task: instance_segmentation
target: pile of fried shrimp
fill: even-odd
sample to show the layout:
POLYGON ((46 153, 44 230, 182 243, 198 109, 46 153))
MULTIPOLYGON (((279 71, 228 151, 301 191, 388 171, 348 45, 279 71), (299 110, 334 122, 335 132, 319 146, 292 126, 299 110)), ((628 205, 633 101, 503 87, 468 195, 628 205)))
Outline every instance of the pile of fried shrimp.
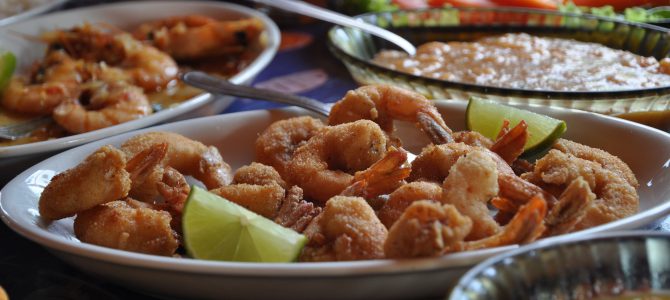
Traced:
POLYGON ((507 121, 495 141, 476 132, 451 130, 445 123, 433 103, 419 94, 391 86, 369 85, 350 91, 334 105, 326 124, 307 115, 277 121, 260 133, 255 144, 256 161, 233 171, 223 159, 218 149, 170 132, 148 132, 129 138, 117 148, 110 146, 100 148, 75 167, 55 176, 41 194, 39 208, 42 219, 55 220, 76 215, 74 229, 76 236, 83 242, 124 250, 168 256, 180 256, 181 214, 190 188, 185 176, 199 180, 208 190, 306 236, 308 241, 297 261, 302 262, 339 261, 433 257, 455 252, 531 242, 541 238, 577 231, 629 216, 638 211, 637 180, 628 166, 620 159, 604 151, 560 138, 543 156, 532 162, 519 158, 528 135, 526 122, 522 122, 511 129, 507 121), (431 141, 411 162, 394 130, 394 120, 414 123, 431 141))
POLYGON ((47 50, 42 60, 34 63, 28 74, 13 76, 0 95, 0 108, 10 114, 31 117, 52 116, 56 126, 41 129, 37 134, 58 136, 87 132, 111 126, 143 117, 152 113, 156 110, 146 95, 163 91, 177 84, 181 64, 203 60, 219 60, 245 52, 249 45, 258 39, 264 28, 261 20, 253 18, 230 21, 222 21, 199 15, 173 17, 141 24, 132 32, 126 32, 106 24, 84 24, 72 28, 47 32, 37 38, 39 42, 47 45, 47 50))

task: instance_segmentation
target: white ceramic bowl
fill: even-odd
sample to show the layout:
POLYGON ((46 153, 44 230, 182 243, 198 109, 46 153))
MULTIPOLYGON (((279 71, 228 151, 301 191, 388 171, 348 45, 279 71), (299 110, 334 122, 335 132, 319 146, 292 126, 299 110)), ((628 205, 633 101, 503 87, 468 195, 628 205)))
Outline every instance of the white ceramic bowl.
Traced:
MULTIPOLYGON (((292 116, 308 114, 300 108, 272 111, 254 111, 220 115, 177 122, 123 134, 87 144, 56 155, 30 168, 15 178, 0 191, 0 215, 6 224, 21 235, 42 245, 67 262, 84 271, 142 292, 167 296, 191 298, 261 299, 270 296, 274 299, 392 299, 443 297, 460 276, 475 264, 488 257, 516 248, 515 246, 452 254, 437 258, 410 260, 377 260, 350 262, 311 263, 286 263, 272 264, 221 262, 153 256, 117 250, 79 242, 73 233, 71 218, 49 223, 42 222, 37 208, 40 194, 52 176, 73 166, 102 145, 109 144, 117 145, 139 132, 150 130, 164 130, 173 131, 218 147, 226 161, 236 168, 249 163, 254 159, 253 145, 258 134, 274 121, 292 116)), ((584 231, 561 236, 565 239, 577 238, 587 233, 638 228, 659 219, 670 211, 670 171, 668 167, 670 152, 670 134, 628 121, 581 111, 540 107, 527 107, 532 110, 566 120, 568 127, 565 138, 608 150, 628 163, 642 184, 639 190, 641 200, 639 213, 624 219, 584 231)), ((444 115, 448 125, 457 130, 463 130, 465 104, 437 101, 438 106, 444 115)), ((401 124, 399 135, 409 150, 416 153, 428 142, 412 125, 401 124)))
MULTIPOLYGON (((22 36, 36 36, 40 33, 58 28, 69 28, 86 22, 108 24, 124 29, 131 29, 143 22, 173 16, 193 14, 200 14, 222 19, 236 19, 244 17, 255 17, 263 21, 266 30, 262 37, 266 47, 253 62, 240 72, 229 79, 233 83, 248 84, 270 63, 277 51, 280 41, 279 30, 274 22, 265 15, 247 7, 223 2, 197 1, 140 1, 102 5, 59 12, 0 27, 0 48, 11 51, 18 55, 19 70, 29 67, 34 61, 43 58, 45 47, 22 36)), ((95 131, 41 142, 12 146, 0 147, 0 167, 4 170, 3 174, 14 175, 27 166, 27 162, 36 162, 35 158, 41 158, 54 152, 106 137, 170 120, 188 118, 219 113, 233 101, 233 97, 215 97, 207 93, 203 93, 177 106, 160 111, 146 117, 95 131)), ((0 174, 0 182, 6 182, 7 178, 0 174)))

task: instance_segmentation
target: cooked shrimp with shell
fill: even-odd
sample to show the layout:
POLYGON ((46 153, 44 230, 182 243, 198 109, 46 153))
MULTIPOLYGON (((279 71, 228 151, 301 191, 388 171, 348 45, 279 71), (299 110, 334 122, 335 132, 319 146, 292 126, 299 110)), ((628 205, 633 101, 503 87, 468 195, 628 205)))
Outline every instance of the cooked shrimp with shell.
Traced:
POLYGON ((190 188, 187 177, 197 180, 211 192, 222 196, 283 226, 304 234, 309 239, 298 258, 298 262, 311 262, 430 257, 457 252, 533 242, 539 239, 593 227, 632 215, 638 211, 637 179, 625 162, 607 152, 559 138, 549 150, 534 161, 520 161, 528 134, 525 122, 513 127, 507 122, 493 141, 475 132, 450 130, 431 101, 418 94, 393 87, 374 85, 351 91, 337 103, 327 125, 311 117, 297 117, 277 121, 258 134, 256 142, 248 151, 255 152, 257 160, 232 171, 224 159, 228 152, 170 132, 147 132, 132 137, 121 144, 120 150, 108 145, 99 149, 79 165, 54 177, 40 198, 40 212, 45 220, 55 220, 76 215, 75 230, 82 241, 120 249, 172 256, 178 250, 173 239, 179 241, 181 212, 190 188), (431 140, 411 163, 392 127, 393 119, 414 122, 431 140), (122 214, 121 224, 109 229, 109 236, 104 236, 105 228, 113 225, 111 214, 122 214), (142 229, 143 221, 155 225, 154 229, 142 229), (87 185, 97 193, 82 193, 87 185))
POLYGON ((30 41, 46 45, 45 56, 26 70, 19 70, 0 92, 0 112, 6 125, 31 119, 39 116, 53 116, 55 121, 36 130, 28 137, 12 141, 0 140, 0 146, 27 143, 92 131, 137 119, 185 101, 200 93, 197 89, 187 87, 178 80, 178 73, 191 69, 198 69, 227 77, 234 75, 248 65, 260 52, 262 47, 261 36, 265 29, 261 21, 253 18, 242 20, 219 20, 199 15, 189 15, 156 20, 138 26, 136 30, 155 37, 151 42, 136 38, 131 33, 107 24, 95 23, 83 23, 72 27, 47 31, 36 36, 23 36, 30 41), (198 64, 183 64, 181 58, 201 57, 198 64), (233 68, 200 68, 214 65, 234 65, 233 68))

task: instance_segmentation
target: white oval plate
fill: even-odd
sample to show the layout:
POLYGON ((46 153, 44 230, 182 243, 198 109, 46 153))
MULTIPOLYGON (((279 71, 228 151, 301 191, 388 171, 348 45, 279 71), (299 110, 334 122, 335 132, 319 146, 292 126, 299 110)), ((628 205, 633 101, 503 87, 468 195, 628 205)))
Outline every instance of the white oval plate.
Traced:
MULTIPOLYGON (((253 111, 200 118, 167 124, 111 137, 75 148, 51 157, 20 174, 0 191, 0 216, 7 225, 20 234, 46 247, 64 260, 84 271, 142 292, 167 296, 193 298, 261 299, 270 296, 275 299, 385 299, 443 297, 461 274, 477 263, 490 256, 515 248, 515 246, 452 254, 437 258, 410 260, 377 260, 350 262, 272 264, 221 262, 153 256, 101 247, 79 242, 72 231, 72 217, 47 224, 40 219, 38 211, 39 195, 52 176, 77 164, 86 156, 104 144, 117 145, 137 133, 152 130, 173 131, 218 147, 226 161, 236 168, 249 163, 254 159, 254 142, 258 134, 274 121, 293 116, 307 114, 304 110, 291 108, 277 111, 253 111)), ((642 184, 639 190, 641 201, 639 214, 585 231, 560 236, 565 239, 575 238, 588 233, 638 228, 659 219, 670 211, 670 172, 668 168, 670 152, 670 134, 628 121, 581 111, 530 106, 529 109, 566 120, 568 125, 567 138, 607 150, 620 157, 629 164, 642 184)), ((438 105, 449 125, 456 130, 463 129, 465 104, 437 101, 438 105)), ((416 154, 428 141, 410 125, 400 127, 399 134, 408 149, 416 154)))
POLYGON ((26 10, 10 16, 4 18, 0 18, 0 26, 7 25, 11 23, 22 21, 37 15, 42 14, 55 9, 59 7, 69 0, 51 0, 47 2, 40 5, 33 6, 26 10))
MULTIPOLYGON (((247 84, 270 63, 277 51, 280 41, 279 30, 274 22, 265 15, 250 8, 229 3, 209 1, 140 1, 138 2, 126 2, 82 8, 53 13, 6 26, 0 28, 0 48, 17 54, 19 70, 27 68, 35 61, 43 57, 45 47, 23 37, 27 36, 38 36, 40 33, 58 28, 68 28, 88 22, 94 24, 109 24, 124 29, 130 29, 144 22, 174 16, 193 14, 200 14, 222 19, 235 19, 243 17, 256 17, 264 23, 266 31, 263 37, 266 47, 252 63, 240 72, 229 79, 232 83, 247 84)), ((12 146, 0 147, 0 167, 7 163, 2 159, 60 150, 83 144, 95 140, 136 129, 145 127, 179 117, 189 112, 190 117, 216 114, 232 103, 233 97, 213 97, 207 93, 203 93, 177 106, 160 111, 146 117, 95 131, 34 143, 12 146), (193 113, 198 108, 198 114, 193 113)))

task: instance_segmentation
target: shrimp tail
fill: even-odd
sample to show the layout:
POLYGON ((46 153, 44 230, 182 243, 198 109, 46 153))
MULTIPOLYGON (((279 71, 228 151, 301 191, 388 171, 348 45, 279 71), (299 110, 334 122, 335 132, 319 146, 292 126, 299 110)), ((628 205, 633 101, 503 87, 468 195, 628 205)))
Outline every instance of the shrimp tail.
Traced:
POLYGON ((547 213, 547 205, 545 200, 539 194, 531 198, 528 203, 522 206, 516 214, 504 228, 498 233, 490 237, 470 242, 463 243, 463 250, 473 250, 513 244, 525 244, 533 241, 540 237, 545 230, 544 219, 547 213))
POLYGON ((454 141, 452 134, 452 132, 448 127, 444 126, 441 119, 436 121, 434 117, 427 113, 423 112, 419 112, 417 115, 417 121, 419 126, 434 144, 438 145, 440 144, 453 143, 454 141))
POLYGON ((506 130, 509 125, 509 121, 505 120, 502 128, 496 141, 490 149, 497 154, 510 165, 523 153, 525 144, 526 144, 528 138, 527 123, 523 120, 513 128, 510 130, 506 130))
POLYGON ((411 168, 402 166, 407 162, 407 152, 400 148, 391 147, 384 157, 365 170, 358 172, 354 175, 354 183, 345 189, 341 195, 360 196, 365 198, 374 197, 386 193, 388 193, 397 188, 401 181, 408 177, 411 172, 411 168))

